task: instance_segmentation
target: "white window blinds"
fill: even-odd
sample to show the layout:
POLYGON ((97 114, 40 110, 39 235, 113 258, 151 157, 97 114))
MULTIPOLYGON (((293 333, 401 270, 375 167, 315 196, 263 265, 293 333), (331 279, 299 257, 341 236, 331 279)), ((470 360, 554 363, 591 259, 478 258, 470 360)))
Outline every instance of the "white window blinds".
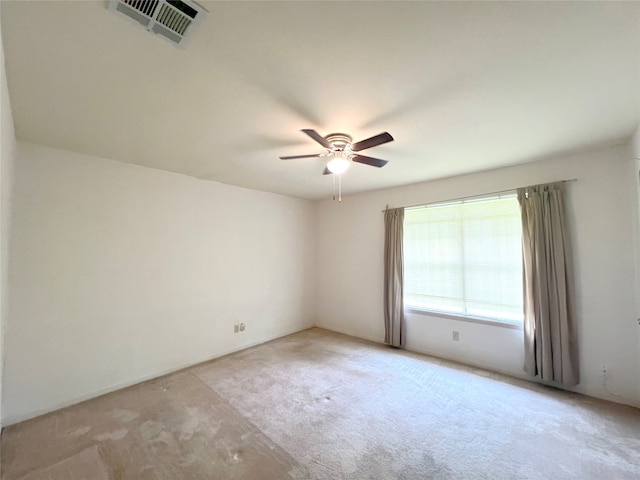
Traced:
POLYGON ((519 206, 515 194, 478 198, 405 209, 404 226, 404 300, 407 307, 467 316, 514 322, 521 322, 523 318, 522 283, 521 224, 519 206))

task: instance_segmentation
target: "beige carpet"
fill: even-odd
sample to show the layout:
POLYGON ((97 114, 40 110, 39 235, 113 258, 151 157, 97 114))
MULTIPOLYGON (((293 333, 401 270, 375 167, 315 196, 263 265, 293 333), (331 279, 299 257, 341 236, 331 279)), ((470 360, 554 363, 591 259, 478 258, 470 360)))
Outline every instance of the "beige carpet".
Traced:
POLYGON ((142 479, 508 479, 640 479, 640 410, 504 377, 415 354, 399 351, 318 329, 311 329, 149 382, 117 392, 5 429, 2 435, 3 480, 59 478, 46 475, 61 465, 87 464, 77 459, 91 451, 103 473, 85 478, 142 479))
POLYGON ((108 468, 105 464, 100 455, 97 447, 93 446, 84 450, 83 451, 47 468, 36 470, 20 478, 19 480, 84 480, 88 479, 95 480, 108 480, 112 478, 108 468))

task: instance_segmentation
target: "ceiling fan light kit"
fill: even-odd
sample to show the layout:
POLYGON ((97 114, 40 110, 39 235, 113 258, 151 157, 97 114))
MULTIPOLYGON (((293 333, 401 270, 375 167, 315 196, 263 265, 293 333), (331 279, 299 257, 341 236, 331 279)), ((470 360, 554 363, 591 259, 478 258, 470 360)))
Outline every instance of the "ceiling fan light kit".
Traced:
POLYGON ((339 193, 337 201, 341 201, 341 180, 340 176, 347 170, 352 162, 359 163, 380 168, 387 164, 387 161, 354 153, 366 149, 386 143, 394 140, 392 136, 387 132, 382 133, 352 144, 352 136, 342 133, 332 133, 323 137, 312 129, 302 129, 301 131, 306 134, 326 149, 328 153, 318 154, 311 154, 279 157, 283 160, 306 158, 318 158, 327 157, 330 159, 327 163, 323 174, 333 174, 334 178, 334 200, 335 198, 335 176, 338 176, 339 193))
POLYGON ((327 168, 332 174, 339 175, 343 174, 348 169, 350 164, 348 158, 346 158, 342 152, 336 152, 333 156, 332 160, 327 163, 327 168))

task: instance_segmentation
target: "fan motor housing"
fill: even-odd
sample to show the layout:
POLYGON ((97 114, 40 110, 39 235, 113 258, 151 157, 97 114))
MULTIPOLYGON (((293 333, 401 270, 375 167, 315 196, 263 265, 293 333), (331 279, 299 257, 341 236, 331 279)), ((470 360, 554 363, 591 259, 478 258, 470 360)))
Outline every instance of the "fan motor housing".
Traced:
POLYGON ((328 142, 334 146, 335 150, 341 151, 345 149, 346 146, 351 144, 352 140, 352 136, 342 133, 331 133, 324 137, 328 142))

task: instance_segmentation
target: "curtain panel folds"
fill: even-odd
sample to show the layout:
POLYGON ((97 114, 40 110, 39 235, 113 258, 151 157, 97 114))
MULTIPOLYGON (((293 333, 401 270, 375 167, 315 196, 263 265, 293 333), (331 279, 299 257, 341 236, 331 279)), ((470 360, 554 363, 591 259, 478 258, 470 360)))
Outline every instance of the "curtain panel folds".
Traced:
POLYGON ((524 319, 525 371, 530 375, 548 381, 558 382, 566 386, 573 386, 579 383, 578 346, 575 313, 575 293, 571 242, 565 210, 565 182, 550 183, 517 189, 522 218, 524 319))
POLYGON ((384 261, 384 308, 385 330, 385 343, 395 347, 404 348, 406 335, 404 317, 403 290, 404 277, 403 262, 403 232, 404 208, 385 210, 384 218, 385 228, 384 261))

